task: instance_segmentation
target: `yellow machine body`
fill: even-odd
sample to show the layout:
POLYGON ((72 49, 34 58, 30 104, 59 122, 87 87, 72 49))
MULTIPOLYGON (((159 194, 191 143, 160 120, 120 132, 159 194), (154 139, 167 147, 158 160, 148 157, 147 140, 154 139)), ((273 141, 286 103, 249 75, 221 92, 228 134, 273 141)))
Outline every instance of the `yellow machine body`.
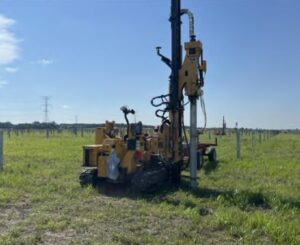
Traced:
POLYGON ((101 145, 85 145, 83 148, 84 152, 83 156, 84 156, 83 160, 84 162, 84 166, 96 167, 98 162, 97 158, 100 151, 101 145))
POLYGON ((199 77, 198 73, 202 70, 205 74, 207 68, 206 61, 204 60, 199 63, 199 61, 203 51, 202 48, 202 43, 199 41, 189 41, 191 42, 186 42, 184 46, 185 46, 186 54, 184 61, 179 73, 179 77, 180 85, 181 89, 185 89, 185 95, 190 97, 193 96, 197 96, 199 93, 199 77))
POLYGON ((116 151, 117 156, 120 160, 120 168, 124 169, 127 175, 133 174, 139 168, 143 168, 143 163, 148 162, 151 154, 157 154, 162 151, 167 153, 168 149, 164 143, 167 136, 165 134, 157 133, 152 136, 145 137, 142 133, 136 141, 136 149, 132 150, 129 150, 125 141, 119 137, 118 137, 113 134, 114 128, 114 122, 109 122, 107 121, 104 128, 96 128, 95 145, 87 145, 83 146, 83 167, 97 167, 97 176, 104 178, 108 177, 107 166, 108 157, 109 157, 112 151, 116 151))

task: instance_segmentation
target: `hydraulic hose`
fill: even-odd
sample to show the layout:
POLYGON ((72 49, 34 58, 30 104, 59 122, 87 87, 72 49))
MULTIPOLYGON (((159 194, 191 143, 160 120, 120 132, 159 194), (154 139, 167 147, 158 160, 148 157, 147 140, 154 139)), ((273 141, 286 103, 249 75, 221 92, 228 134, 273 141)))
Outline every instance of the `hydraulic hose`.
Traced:
POLYGON ((194 39, 195 36, 194 31, 194 16, 192 12, 190 10, 186 9, 182 9, 181 12, 182 15, 186 14, 187 16, 188 14, 189 20, 189 35, 191 39, 194 39))

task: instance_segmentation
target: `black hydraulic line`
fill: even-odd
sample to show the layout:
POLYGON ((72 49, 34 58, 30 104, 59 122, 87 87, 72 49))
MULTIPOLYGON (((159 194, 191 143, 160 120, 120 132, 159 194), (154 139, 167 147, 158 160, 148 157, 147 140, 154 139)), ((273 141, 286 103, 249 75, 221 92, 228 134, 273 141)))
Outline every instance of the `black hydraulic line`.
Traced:
POLYGON ((169 94, 165 94, 167 95, 162 95, 154 97, 153 97, 151 101, 151 105, 155 107, 165 106, 165 108, 163 109, 158 109, 155 111, 155 115, 162 120, 162 124, 161 126, 162 128, 166 121, 169 123, 168 117, 165 116, 166 112, 167 114, 169 110, 169 102, 168 100, 169 94))
POLYGON ((125 121, 126 121, 127 128, 126 132, 127 130, 127 137, 129 137, 129 121, 127 115, 128 114, 124 114, 125 121))
POLYGON ((168 102, 167 97, 170 95, 168 94, 164 95, 162 95, 154 97, 151 100, 151 105, 154 107, 159 107, 163 105, 167 105, 168 107, 169 103, 169 100, 168 102), (155 101, 159 100, 161 101, 157 102, 155 101))
MULTIPOLYGON (((200 78, 200 87, 203 87, 204 85, 204 77, 203 72, 200 68, 199 70, 200 78)), ((203 58, 203 52, 202 50, 200 58, 201 60, 200 61, 202 65, 204 61, 203 58)))
POLYGON ((184 122, 184 118, 182 121, 183 135, 184 133, 184 140, 187 145, 188 159, 188 160, 187 164, 186 164, 182 166, 182 170, 186 169, 189 165, 190 161, 190 156, 189 143, 186 132, 186 128, 184 122))

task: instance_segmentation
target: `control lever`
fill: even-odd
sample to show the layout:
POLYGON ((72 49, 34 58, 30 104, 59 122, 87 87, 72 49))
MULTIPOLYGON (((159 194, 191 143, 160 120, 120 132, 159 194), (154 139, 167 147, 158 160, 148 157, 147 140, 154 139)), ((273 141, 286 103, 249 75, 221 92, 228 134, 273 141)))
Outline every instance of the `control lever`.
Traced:
POLYGON ((130 114, 135 114, 135 112, 132 108, 131 111, 127 106, 123 106, 120 108, 123 113, 124 113, 124 117, 127 125, 127 137, 129 137, 130 132, 130 128, 129 121, 127 115, 130 114))
POLYGON ((132 113, 130 114, 135 114, 135 112, 132 108, 131 111, 128 107, 124 106, 120 108, 122 112, 126 115, 132 113))
POLYGON ((157 55, 162 58, 160 59, 168 66, 172 69, 171 60, 160 53, 161 47, 156 47, 157 55))

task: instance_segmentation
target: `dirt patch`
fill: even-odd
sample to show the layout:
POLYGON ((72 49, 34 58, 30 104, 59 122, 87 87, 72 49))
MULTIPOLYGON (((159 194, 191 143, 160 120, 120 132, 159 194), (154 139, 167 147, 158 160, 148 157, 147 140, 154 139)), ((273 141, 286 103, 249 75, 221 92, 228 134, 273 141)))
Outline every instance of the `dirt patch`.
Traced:
POLYGON ((57 232, 52 232, 48 231, 43 234, 43 236, 42 241, 38 244, 45 245, 50 245, 55 244, 57 245, 66 244, 76 237, 76 231, 72 229, 68 229, 63 231, 57 232))
POLYGON ((2 236, 6 234, 8 230, 9 230, 20 223, 25 220, 28 216, 31 210, 31 206, 29 203, 25 202, 21 202, 21 203, 0 205, 0 236, 2 236))

